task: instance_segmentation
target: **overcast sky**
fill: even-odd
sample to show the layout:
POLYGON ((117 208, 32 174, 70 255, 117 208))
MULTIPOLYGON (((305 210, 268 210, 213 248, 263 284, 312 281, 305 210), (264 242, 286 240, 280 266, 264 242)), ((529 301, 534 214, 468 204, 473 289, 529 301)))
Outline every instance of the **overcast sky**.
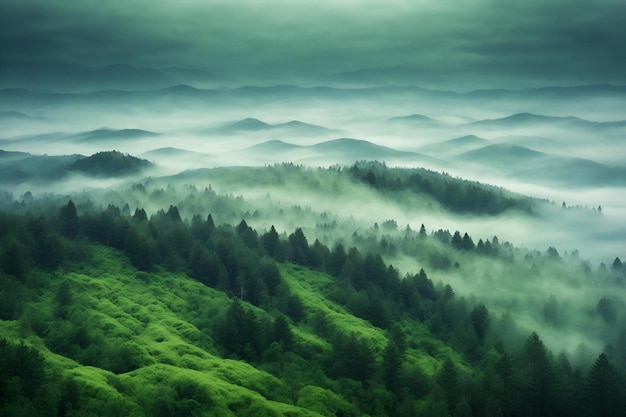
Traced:
POLYGON ((0 66, 10 67, 52 61, 93 66, 125 64, 142 67, 180 67, 201 69, 234 76, 248 83, 261 84, 287 82, 307 84, 321 84, 353 78, 375 83, 385 77, 428 87, 459 89, 485 87, 505 87, 514 88, 551 85, 573 85, 599 83, 626 84, 626 32, 623 28, 626 9, 625 0, 326 0, 249 0, 245 1, 187 0, 1 0, 0 5, 0 66))

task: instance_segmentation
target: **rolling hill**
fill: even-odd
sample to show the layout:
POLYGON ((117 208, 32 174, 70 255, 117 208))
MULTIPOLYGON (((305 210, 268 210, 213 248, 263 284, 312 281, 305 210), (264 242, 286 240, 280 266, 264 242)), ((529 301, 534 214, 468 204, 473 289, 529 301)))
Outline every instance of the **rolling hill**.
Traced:
POLYGON ((564 157, 536 151, 522 146, 501 143, 491 145, 461 154, 455 159, 459 161, 477 164, 484 168, 492 169, 506 176, 540 184, 583 186, 587 187, 621 185, 626 179, 626 167, 611 167, 591 160, 580 158, 564 157))
POLYGON ((374 160, 392 162, 439 164, 446 165, 443 161, 435 159, 419 153, 402 151, 363 140, 350 138, 340 138, 305 146, 297 145, 278 140, 267 141, 242 150, 237 152, 240 157, 254 161, 275 162, 293 162, 309 164, 320 163, 324 165, 335 164, 350 164, 357 160, 374 160))
POLYGON ((578 129, 607 129, 622 128, 626 127, 626 121, 604 122, 595 122, 571 116, 565 117, 550 116, 527 113, 518 113, 506 117, 495 119, 488 119, 470 123, 469 126, 491 127, 500 128, 526 127, 541 126, 548 126, 578 129))
POLYGON ((474 135, 467 135, 461 137, 455 138, 424 146, 420 150, 428 154, 433 154, 440 157, 444 156, 449 157, 473 150, 491 143, 488 140, 474 135))
POLYGON ((205 133, 211 133, 234 134, 245 132, 268 132, 298 135, 318 135, 329 134, 338 131, 320 126, 306 123, 300 121, 294 120, 285 123, 275 124, 269 124, 255 118, 248 118, 226 124, 217 128, 202 129, 198 132, 205 133))
POLYGON ((69 136, 68 139, 73 140, 77 142, 96 143, 111 141, 127 141, 159 136, 159 134, 157 133, 140 129, 125 129, 117 130, 104 128, 80 133, 69 136))
POLYGON ((56 181, 62 181, 69 173, 79 173, 89 176, 104 178, 117 178, 141 173, 154 166, 151 162, 115 151, 105 152, 100 152, 88 157, 79 154, 58 156, 34 155, 29 153, 0 151, 0 182, 9 185, 14 185, 31 181, 39 184, 52 183, 56 181))
POLYGON ((79 159, 68 166, 68 171, 75 172, 79 172, 90 176, 99 177, 122 177, 137 174, 154 166, 148 161, 141 159, 115 151, 108 151, 106 152, 99 152, 89 157, 79 159))
POLYGON ((420 126, 427 126, 440 125, 441 122, 424 115, 418 114, 413 114, 405 116, 397 116, 387 119, 387 123, 402 124, 406 124, 420 126))

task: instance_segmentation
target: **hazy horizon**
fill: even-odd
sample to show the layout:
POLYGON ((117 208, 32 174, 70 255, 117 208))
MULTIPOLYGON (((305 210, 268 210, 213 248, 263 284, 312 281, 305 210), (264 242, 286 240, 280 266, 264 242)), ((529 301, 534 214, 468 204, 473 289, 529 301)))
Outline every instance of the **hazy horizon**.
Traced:
MULTIPOLYGON (((308 166, 350 165, 357 160, 381 160, 392 166, 420 167, 490 184, 572 207, 603 208, 604 220, 592 239, 568 223, 554 223, 554 245, 590 238, 589 256, 598 259, 606 249, 619 254, 626 210, 626 152, 623 142, 626 126, 626 35, 621 26, 626 4, 616 0, 529 2, 368 0, 363 2, 214 1, 80 1, 6 0, 0 6, 0 149, 43 155, 87 155, 114 149, 154 161, 164 176, 195 168, 291 162, 308 166)), ((519 244, 531 244, 530 234, 511 224, 519 244)), ((30 186, 26 179, 13 189, 23 191, 30 186)), ((442 227, 456 222, 441 218, 442 227)), ((5 172, 22 172, 12 165, 5 172)), ((74 184, 57 184, 59 190, 74 184)))

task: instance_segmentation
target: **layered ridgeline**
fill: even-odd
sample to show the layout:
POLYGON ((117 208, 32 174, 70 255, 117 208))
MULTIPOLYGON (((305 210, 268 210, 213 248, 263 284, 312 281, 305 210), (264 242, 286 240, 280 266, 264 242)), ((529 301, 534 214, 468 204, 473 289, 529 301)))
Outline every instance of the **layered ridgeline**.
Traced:
POLYGON ((220 169, 221 187, 241 181, 251 185, 246 198, 219 193, 207 185, 216 171, 196 171, 121 187, 60 196, 26 193, 20 197, 4 194, 0 219, 1 410, 3 415, 267 415, 271 416, 444 415, 619 415, 624 405, 623 379, 626 362, 624 353, 626 309, 622 298, 625 269, 618 257, 610 266, 587 263, 575 253, 561 255, 554 247, 542 252, 516 247, 495 237, 483 238, 459 231, 402 228, 392 218, 366 227, 346 214, 285 205, 277 196, 254 197, 253 188, 280 180, 284 192, 340 189, 348 186, 392 200, 414 193, 432 206, 466 213, 490 211, 489 206, 531 217, 542 203, 477 184, 410 170, 392 170, 377 164, 361 164, 346 170, 308 170, 292 166, 220 169), (453 187, 459 203, 447 203, 436 191, 442 183, 453 187), (473 186, 489 204, 470 202, 473 186), (304 227, 272 226, 279 217, 304 227))
POLYGON ((108 151, 98 152, 90 156, 85 156, 76 154, 59 156, 37 155, 25 152, 17 152, 0 150, 0 186, 12 188, 14 186, 24 183, 35 184, 41 186, 51 185, 57 182, 66 181, 77 175, 94 178, 123 178, 132 175, 144 174, 154 166, 151 162, 126 154, 116 151, 108 151))

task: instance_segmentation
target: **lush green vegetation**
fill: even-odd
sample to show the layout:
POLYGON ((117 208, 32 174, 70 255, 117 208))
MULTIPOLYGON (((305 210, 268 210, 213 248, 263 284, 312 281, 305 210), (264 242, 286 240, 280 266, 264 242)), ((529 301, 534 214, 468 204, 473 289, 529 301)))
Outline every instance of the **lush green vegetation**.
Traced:
POLYGON ((351 177, 368 185, 386 195, 396 198, 400 198, 408 192, 432 197, 447 209, 456 212, 466 212, 478 214, 498 214, 511 209, 516 209, 521 211, 532 212, 532 207, 534 203, 531 199, 516 195, 497 187, 459 179, 424 169, 406 168, 408 169, 395 168, 391 169, 379 162, 358 162, 348 170, 351 177))
MULTIPOLYGON (((457 296, 451 286, 432 281, 425 270, 403 276, 384 257, 413 253, 433 270, 470 273, 469 260, 483 257, 499 268, 517 268, 520 252, 536 276, 572 270, 553 247, 546 254, 525 252, 494 240, 475 243, 467 233, 399 231, 392 220, 352 238, 353 244, 310 242, 301 228, 280 236, 273 226, 260 233, 243 220, 233 225, 215 223, 212 215, 183 217, 175 204, 148 216, 145 210, 110 205, 103 209, 84 203, 44 201, 28 198, 0 216, 0 374, 2 415, 226 415, 356 415, 568 415, 620 415, 624 406, 624 353, 608 344, 601 351, 574 361, 564 353, 554 356, 537 333, 516 325, 510 316, 499 317, 488 304, 457 296)), ((624 321, 622 305, 610 298, 599 299, 594 316, 610 330, 624 321)), ((543 304, 543 315, 558 330, 562 307, 555 302, 543 304)), ((597 335, 617 347, 622 336, 599 328, 597 335)), ((621 282, 625 268, 617 258, 608 274, 621 282)))

